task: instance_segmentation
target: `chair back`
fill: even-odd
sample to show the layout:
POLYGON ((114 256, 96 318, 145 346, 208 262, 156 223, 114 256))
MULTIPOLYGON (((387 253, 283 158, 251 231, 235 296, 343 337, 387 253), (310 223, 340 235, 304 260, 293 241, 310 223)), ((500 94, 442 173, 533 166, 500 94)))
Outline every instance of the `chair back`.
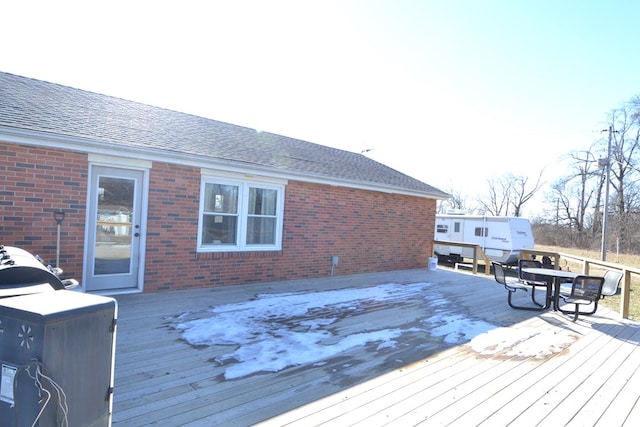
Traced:
POLYGON ((600 299, 605 277, 579 275, 572 281, 572 289, 570 297, 572 299, 579 299, 591 301, 596 301, 600 299))
POLYGON ((602 290, 602 296, 611 296, 616 294, 620 283, 622 279, 623 275, 621 272, 613 270, 607 270, 604 276, 604 284, 602 290))
POLYGON ((504 269, 501 264, 494 262, 493 261, 494 272, 494 276, 496 281, 502 285, 506 285, 506 278, 504 269))
POLYGON ((543 279, 537 278, 535 274, 527 273, 523 272, 523 268, 542 268, 542 264, 539 261, 535 260, 520 259, 518 265, 519 270, 518 271, 518 275, 521 280, 528 282, 533 282, 540 281, 543 279))

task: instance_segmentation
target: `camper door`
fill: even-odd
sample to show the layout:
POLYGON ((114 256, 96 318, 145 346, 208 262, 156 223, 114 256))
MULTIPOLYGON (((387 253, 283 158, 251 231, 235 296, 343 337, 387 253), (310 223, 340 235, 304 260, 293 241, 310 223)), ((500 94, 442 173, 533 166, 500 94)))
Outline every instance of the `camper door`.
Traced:
MULTIPOLYGON (((449 229, 448 240, 456 242, 464 242, 464 233, 463 220, 450 219, 449 225, 449 229)), ((452 255, 458 255, 463 256, 463 248, 459 246, 449 246, 448 253, 452 255)))
POLYGON ((462 220, 452 220, 451 222, 450 235, 450 240, 452 241, 456 241, 463 242, 464 240, 463 224, 462 220))

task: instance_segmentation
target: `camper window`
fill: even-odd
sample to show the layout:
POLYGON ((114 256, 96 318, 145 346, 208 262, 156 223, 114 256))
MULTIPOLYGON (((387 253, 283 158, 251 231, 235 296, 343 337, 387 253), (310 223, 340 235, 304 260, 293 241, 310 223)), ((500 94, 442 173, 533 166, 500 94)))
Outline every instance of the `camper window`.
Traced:
POLYGON ((484 227, 476 227, 475 230, 475 236, 487 236, 488 234, 488 228, 484 227))
POLYGON ((454 231, 455 233, 459 233, 461 231, 460 228, 461 223, 459 222, 455 222, 454 225, 454 231))
POLYGON ((448 226, 444 224, 438 224, 436 228, 436 232, 439 233, 445 233, 445 235, 448 231, 448 226))

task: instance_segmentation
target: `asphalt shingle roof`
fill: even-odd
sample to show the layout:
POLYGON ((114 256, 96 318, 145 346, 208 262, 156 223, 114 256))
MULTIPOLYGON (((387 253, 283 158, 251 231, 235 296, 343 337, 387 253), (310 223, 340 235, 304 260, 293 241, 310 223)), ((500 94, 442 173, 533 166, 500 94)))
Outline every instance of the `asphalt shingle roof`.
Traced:
POLYGON ((353 184, 377 186, 388 189, 421 194, 428 197, 447 197, 444 192, 360 154, 231 124, 48 82, 0 72, 0 127, 79 138, 119 147, 160 151, 168 156, 179 154, 238 163, 239 166, 258 166, 280 172, 288 172, 311 177, 353 182, 353 184))

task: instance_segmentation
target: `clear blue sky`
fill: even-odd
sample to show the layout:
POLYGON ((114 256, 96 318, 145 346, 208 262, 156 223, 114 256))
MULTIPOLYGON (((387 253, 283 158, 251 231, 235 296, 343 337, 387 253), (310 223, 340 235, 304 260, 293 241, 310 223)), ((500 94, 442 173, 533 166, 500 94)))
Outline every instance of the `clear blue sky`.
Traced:
POLYGON ((0 51, 0 70, 111 95, 358 152, 371 149, 366 155, 446 191, 452 188, 472 197, 486 190, 486 179, 506 173, 536 177, 542 169, 549 183, 561 172, 556 161, 569 150, 588 148, 606 126, 607 113, 640 92, 640 2, 633 0, 464 0, 170 1, 157 0, 73 1, 29 1, 3 0, 0 51))

